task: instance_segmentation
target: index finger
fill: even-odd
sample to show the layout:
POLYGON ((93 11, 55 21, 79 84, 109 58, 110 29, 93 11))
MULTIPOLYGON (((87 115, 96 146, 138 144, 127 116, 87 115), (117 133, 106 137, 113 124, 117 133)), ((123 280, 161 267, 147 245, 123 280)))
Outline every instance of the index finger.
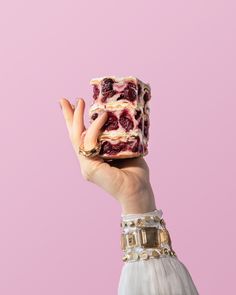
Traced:
POLYGON ((63 114, 69 134, 71 134, 72 125, 73 121, 74 111, 70 103, 67 99, 63 98, 62 97, 59 101, 60 104, 62 108, 63 114))
POLYGON ((77 101, 77 105, 74 112, 74 116, 72 126, 73 140, 74 138, 75 143, 79 144, 80 142, 82 132, 85 130, 84 119, 85 101, 81 98, 80 97, 77 101))

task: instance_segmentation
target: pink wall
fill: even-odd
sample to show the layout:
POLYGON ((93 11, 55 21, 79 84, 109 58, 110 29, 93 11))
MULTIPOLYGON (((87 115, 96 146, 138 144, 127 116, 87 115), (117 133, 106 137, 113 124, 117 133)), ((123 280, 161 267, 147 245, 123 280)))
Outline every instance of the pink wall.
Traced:
POLYGON ((0 29, 1 46, 0 55, 1 102, 0 113, 1 149, 0 238, 0 295, 39 295, 116 294, 121 267, 120 234, 120 207, 114 200, 100 189, 82 179, 78 162, 70 144, 58 101, 63 95, 73 101, 78 95, 84 97, 89 105, 91 101, 91 89, 88 81, 94 77, 110 74, 119 75, 134 75, 152 84, 150 153, 146 159, 150 166, 152 182, 156 197, 157 206, 162 209, 172 237, 174 247, 179 257, 188 268, 201 294, 208 295, 233 294, 235 274, 233 259, 236 246, 235 231, 235 169, 236 165, 235 98, 236 38, 235 1, 212 0, 186 1, 111 1, 106 0, 96 1, 28 1, 9 1, 1 4, 0 29))

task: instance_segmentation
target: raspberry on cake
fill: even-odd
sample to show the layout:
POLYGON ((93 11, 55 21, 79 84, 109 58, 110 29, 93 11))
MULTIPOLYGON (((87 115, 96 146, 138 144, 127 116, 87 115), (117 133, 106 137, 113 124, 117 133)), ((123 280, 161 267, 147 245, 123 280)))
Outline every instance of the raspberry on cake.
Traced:
POLYGON ((90 107, 89 114, 90 122, 96 119, 101 111, 106 110, 108 113, 108 118, 103 127, 102 133, 98 139, 102 142, 100 153, 99 155, 103 158, 111 159, 116 158, 129 158, 143 156, 148 153, 149 125, 150 125, 149 116, 150 110, 149 105, 149 101, 151 98, 151 89, 149 84, 143 82, 137 78, 132 76, 124 77, 107 76, 107 77, 96 78, 91 80, 89 84, 93 86, 93 102, 90 107))

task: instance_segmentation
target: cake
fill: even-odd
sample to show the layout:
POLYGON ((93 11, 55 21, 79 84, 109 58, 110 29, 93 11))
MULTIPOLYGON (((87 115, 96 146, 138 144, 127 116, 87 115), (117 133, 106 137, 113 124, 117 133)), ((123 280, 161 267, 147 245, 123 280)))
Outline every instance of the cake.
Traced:
POLYGON ((149 116, 150 110, 149 105, 149 101, 151 97, 151 90, 150 85, 143 82, 137 78, 132 76, 125 77, 105 76, 107 77, 95 78, 90 81, 90 84, 93 88, 93 102, 90 107, 89 114, 90 123, 97 118, 100 112, 107 111, 108 113, 108 118, 102 129, 102 134, 98 137, 101 144, 100 157, 109 159, 130 158, 144 156, 148 153, 149 125, 150 125, 149 116))

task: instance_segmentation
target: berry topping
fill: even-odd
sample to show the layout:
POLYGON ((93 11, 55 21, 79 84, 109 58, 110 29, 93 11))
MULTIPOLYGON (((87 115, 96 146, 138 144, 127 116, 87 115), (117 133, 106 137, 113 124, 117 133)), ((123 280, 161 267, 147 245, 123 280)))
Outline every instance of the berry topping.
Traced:
POLYGON ((126 149, 127 147, 127 143, 123 142, 120 142, 116 144, 111 144, 110 142, 106 141, 104 142, 103 142, 101 147, 100 154, 106 154, 113 155, 119 153, 121 151, 127 150, 126 149))
POLYGON ((107 154, 105 153, 110 154, 111 150, 112 150, 112 146, 110 142, 106 141, 105 140, 102 144, 100 151, 100 154, 107 154))
POLYGON ((132 119, 130 115, 126 109, 124 109, 120 116, 119 121, 121 125, 126 131, 127 132, 135 127, 134 126, 132 119))
POLYGON ((108 131, 113 130, 115 130, 119 128, 118 122, 118 118, 111 112, 108 112, 108 118, 105 124, 104 125, 104 129, 108 131))
POLYGON ((144 149, 142 144, 139 144, 138 148, 138 152, 141 153, 143 153, 144 149))
POLYGON ((116 93, 116 91, 112 90, 111 91, 104 93, 102 98, 102 102, 106 102, 107 98, 109 98, 115 95, 116 93))
POLYGON ((136 99, 137 95, 137 89, 135 84, 130 82, 129 82, 125 89, 124 90, 124 95, 125 99, 129 100, 130 101, 134 101, 136 99))
POLYGON ((116 94, 116 92, 117 91, 113 90, 113 86, 114 82, 113 79, 109 78, 104 78, 102 82, 102 86, 101 86, 103 98, 102 96, 102 102, 106 102, 107 98, 109 98, 116 94))
POLYGON ((140 139, 138 136, 136 139, 136 142, 135 143, 131 149, 132 152, 138 152, 138 150, 140 139))
POLYGON ((144 145, 143 147, 144 151, 142 152, 146 153, 147 151, 147 145, 144 145))
POLYGON ((144 122, 144 134, 147 138, 149 134, 149 122, 150 121, 146 120, 144 122))
POLYGON ((140 96, 142 89, 140 84, 138 84, 138 96, 140 96))
POLYGON ((94 113, 91 117, 92 120, 94 120, 98 117, 98 113, 94 113))
POLYGON ((143 118, 141 118, 139 122, 138 127, 141 131, 143 127, 143 125, 142 127, 143 123, 143 118))
POLYGON ((138 118, 139 118, 141 114, 141 110, 136 110, 135 117, 136 120, 138 120, 138 118))
POLYGON ((103 78, 102 85, 102 94, 103 94, 112 90, 113 90, 113 83, 114 83, 113 79, 109 78, 105 78, 104 80, 103 78))
POLYGON ((126 150, 126 146, 127 146, 125 142, 119 142, 121 143, 113 144, 112 147, 112 153, 116 154, 120 152, 121 151, 126 150))
POLYGON ((117 101, 123 99, 124 99, 124 94, 120 94, 120 95, 117 99, 117 101))
POLYGON ((93 98, 96 100, 98 97, 100 92, 98 86, 97 85, 93 85, 93 98))
POLYGON ((136 142, 132 149, 131 148, 132 152, 138 152, 138 148, 139 144, 136 142))
POLYGON ((148 92, 146 92, 143 97, 143 99, 145 102, 145 103, 150 100, 150 93, 148 92))

